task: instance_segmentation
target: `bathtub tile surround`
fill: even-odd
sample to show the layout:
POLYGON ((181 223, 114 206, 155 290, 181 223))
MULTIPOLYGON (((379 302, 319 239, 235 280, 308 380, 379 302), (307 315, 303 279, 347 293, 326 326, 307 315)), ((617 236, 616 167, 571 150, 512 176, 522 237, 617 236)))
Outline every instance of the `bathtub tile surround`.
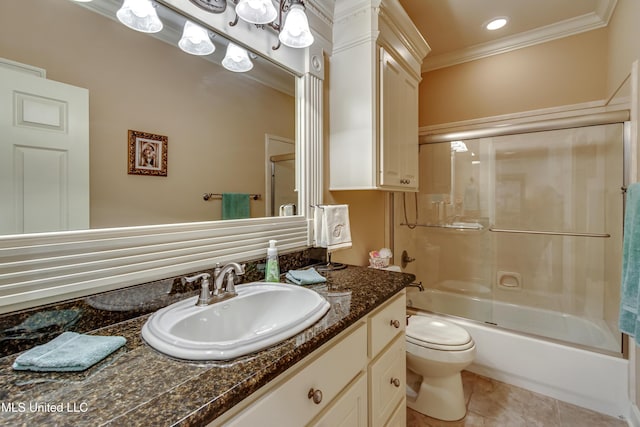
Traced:
POLYGON ((582 408, 485 377, 463 370, 463 384, 468 411, 466 417, 459 421, 453 422, 444 422, 430 418, 410 409, 407 410, 407 427, 464 427, 468 426, 487 427, 510 426, 581 427, 626 427, 627 423, 620 419, 582 408))
MULTIPOLYGON (((84 325, 90 333, 125 336, 127 345, 87 371, 76 373, 41 373, 12 371, 11 366, 18 354, 13 354, 0 359, 0 395, 4 404, 27 402, 65 405, 62 412, 42 411, 38 412, 0 411, 0 425, 49 425, 53 424, 81 426, 106 425, 205 425, 222 414, 357 321, 396 294, 415 279, 414 275, 350 266, 344 270, 325 273, 330 291, 326 297, 333 306, 326 316, 310 328, 274 347, 227 362, 192 362, 175 360, 159 353, 143 343, 139 332, 150 315, 129 312, 130 318, 113 323, 113 317, 105 316, 105 324, 99 324, 99 314, 109 313, 102 310, 89 322, 84 325), (76 412, 67 411, 68 407, 83 409, 76 412)), ((75 307, 85 308, 84 301, 78 300, 75 307)), ((55 323, 55 328, 63 329, 68 325, 55 323)), ((71 326, 80 325, 82 318, 71 326)), ((44 311, 51 311, 54 307, 47 307, 44 311)))
MULTIPOLYGON (((28 350, 34 346, 46 343, 63 332, 70 331, 82 333, 151 313, 163 307, 197 294, 199 290, 199 284, 182 284, 180 279, 184 276, 178 276, 93 295, 87 297, 10 313, 0 316, 0 339, 3 343, 0 347, 0 357, 28 350)), ((280 255, 280 263, 283 272, 305 266, 323 260, 322 255, 311 249, 280 255)), ((264 258, 246 262, 244 282, 260 281, 264 279, 264 258)), ((205 270, 213 275, 213 269, 205 270)))

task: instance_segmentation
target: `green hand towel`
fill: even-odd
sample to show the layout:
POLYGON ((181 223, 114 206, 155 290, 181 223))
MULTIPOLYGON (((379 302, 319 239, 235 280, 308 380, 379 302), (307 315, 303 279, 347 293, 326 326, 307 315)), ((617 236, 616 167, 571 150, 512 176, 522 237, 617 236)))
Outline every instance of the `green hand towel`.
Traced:
POLYGON ((326 282, 327 279, 318 273, 314 268, 299 270, 289 270, 284 277, 292 283, 299 285, 307 285, 326 282))
POLYGON ((222 193, 222 220, 235 219, 242 219, 250 217, 250 195, 246 193, 222 193))
POLYGON ((80 334, 73 332, 65 332, 46 344, 37 346, 17 357, 13 365, 13 370, 26 370, 46 372, 51 371, 65 372, 70 371, 83 371, 103 359, 126 343, 126 338, 119 336, 93 336, 80 334))

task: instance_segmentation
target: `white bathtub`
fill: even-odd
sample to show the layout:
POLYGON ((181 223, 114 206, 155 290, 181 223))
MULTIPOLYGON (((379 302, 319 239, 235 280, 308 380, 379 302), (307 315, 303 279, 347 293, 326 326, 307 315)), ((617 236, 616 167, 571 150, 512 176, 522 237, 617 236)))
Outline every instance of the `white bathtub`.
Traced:
MULTIPOLYGON (((467 369, 473 372, 583 407, 613 416, 629 419, 630 404, 628 396, 628 361, 621 358, 509 331, 480 322, 464 320, 457 317, 446 317, 467 329, 476 343, 477 353, 475 362, 467 369)), ((456 293, 430 289, 420 292, 410 287, 407 294, 407 303, 410 311, 417 310, 437 311, 459 316, 472 311, 475 318, 512 328, 524 329, 529 333, 534 333, 544 325, 539 322, 549 322, 556 339, 567 341, 568 334, 575 334, 577 329, 581 329, 585 339, 591 339, 595 345, 601 340, 613 340, 600 325, 590 325, 582 319, 549 311, 495 302, 484 298, 470 297, 456 293)))
POLYGON ((488 323, 511 330, 553 339, 615 353, 621 353, 621 344, 614 336, 603 320, 595 319, 588 319, 565 313, 550 310, 495 301, 491 299, 490 293, 484 291, 485 287, 477 285, 474 287, 468 286, 465 282, 447 281, 438 289, 426 289, 423 293, 412 294, 407 305, 434 312, 452 315, 488 323), (461 292, 451 291, 455 289, 465 290, 461 292), (474 289, 476 292, 469 292, 468 289, 474 289))

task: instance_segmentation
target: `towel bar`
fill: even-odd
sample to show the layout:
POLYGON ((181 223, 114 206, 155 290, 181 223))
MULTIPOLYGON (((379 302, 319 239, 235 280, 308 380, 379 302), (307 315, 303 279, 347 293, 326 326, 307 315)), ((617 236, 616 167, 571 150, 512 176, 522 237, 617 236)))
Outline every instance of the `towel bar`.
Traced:
MULTIPOLYGON (((203 196, 203 200, 207 201, 211 199, 221 199, 223 194, 219 193, 205 193, 203 196)), ((262 198, 261 194, 249 194, 248 197, 252 200, 259 200, 262 198)))
POLYGON ((528 230, 508 229, 502 229, 490 227, 489 231, 493 232, 512 233, 526 234, 549 235, 566 236, 583 237, 587 237, 608 238, 612 236, 607 233, 589 233, 567 232, 545 231, 528 230))

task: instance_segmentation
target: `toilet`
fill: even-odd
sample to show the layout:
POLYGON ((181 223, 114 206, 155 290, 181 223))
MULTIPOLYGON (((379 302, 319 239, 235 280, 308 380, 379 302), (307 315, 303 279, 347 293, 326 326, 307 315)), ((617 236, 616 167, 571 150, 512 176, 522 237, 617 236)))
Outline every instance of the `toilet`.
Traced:
POLYGON ((474 361, 476 348, 473 339, 464 328, 434 316, 422 315, 409 315, 406 331, 407 361, 407 407, 433 418, 446 421, 454 421, 462 419, 466 414, 466 407, 460 372, 474 361))

